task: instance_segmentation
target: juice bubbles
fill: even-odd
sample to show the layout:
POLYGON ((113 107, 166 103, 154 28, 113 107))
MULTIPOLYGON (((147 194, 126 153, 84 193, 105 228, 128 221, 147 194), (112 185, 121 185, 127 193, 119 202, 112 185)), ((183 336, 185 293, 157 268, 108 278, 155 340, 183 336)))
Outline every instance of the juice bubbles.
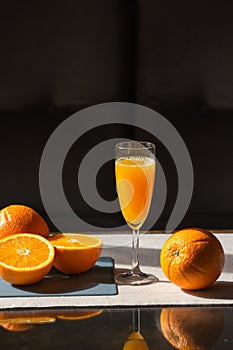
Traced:
POLYGON ((121 157, 116 160, 115 165, 116 181, 118 196, 122 213, 128 225, 133 229, 139 229, 144 222, 148 214, 152 197, 154 187, 155 169, 155 161, 153 158, 145 157, 121 157))

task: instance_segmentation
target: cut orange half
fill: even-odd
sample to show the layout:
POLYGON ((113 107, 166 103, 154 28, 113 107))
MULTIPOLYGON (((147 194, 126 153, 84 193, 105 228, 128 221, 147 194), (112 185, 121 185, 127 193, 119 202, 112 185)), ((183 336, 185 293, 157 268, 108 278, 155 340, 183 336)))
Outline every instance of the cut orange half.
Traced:
POLYGON ((53 264, 55 253, 52 244, 45 238, 36 234, 25 233, 21 233, 6 237, 0 240, 0 267, 1 277, 10 283, 23 285, 36 283, 42 279, 50 270, 53 264))
POLYGON ((98 237, 84 234, 60 233, 62 234, 56 234, 48 238, 49 240, 55 248, 55 253, 54 266, 60 271, 66 274, 79 274, 91 269, 101 254, 103 243, 102 239, 98 237))

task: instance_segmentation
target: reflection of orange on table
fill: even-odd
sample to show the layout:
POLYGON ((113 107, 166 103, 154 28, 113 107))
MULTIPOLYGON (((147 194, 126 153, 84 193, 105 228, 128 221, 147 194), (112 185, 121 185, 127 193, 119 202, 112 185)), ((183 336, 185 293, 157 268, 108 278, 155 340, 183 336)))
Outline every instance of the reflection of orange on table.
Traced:
POLYGON ((5 330, 10 331, 19 332, 26 331, 34 327, 35 325, 36 324, 24 323, 0 323, 0 324, 5 330))
POLYGON ((9 331, 25 331, 30 329, 36 325, 40 324, 49 323, 55 323, 56 319, 60 319, 69 321, 78 320, 85 320, 99 315, 104 311, 97 309, 82 309, 84 310, 77 309, 73 309, 59 310, 47 309, 49 310, 24 311, 26 310, 18 311, 0 311, 0 326, 9 331))
POLYGON ((56 321, 56 317, 47 311, 3 311, 1 312, 0 313, 0 325, 5 329, 9 331, 17 331, 19 332, 28 330, 32 328, 37 324, 47 323, 51 323, 56 321))
POLYGON ((174 347, 177 349, 187 349, 204 350, 211 346, 218 338, 222 331, 224 324, 224 313, 222 309, 213 309, 191 308, 166 308, 162 309, 160 317, 160 323, 162 332, 167 341, 174 347))
POLYGON ((96 310, 92 309, 94 310, 82 310, 76 311, 78 310, 69 311, 65 311, 61 313, 58 313, 57 318, 67 320, 83 320, 88 319, 99 315, 104 311, 102 310, 96 310))
POLYGON ((50 310, 39 310, 33 311, 29 310, 15 311, 10 311, 6 310, 8 311, 1 311, 0 314, 0 322, 3 323, 8 322, 8 323, 12 322, 17 323, 33 323, 54 322, 56 318, 56 315, 54 311, 50 310))

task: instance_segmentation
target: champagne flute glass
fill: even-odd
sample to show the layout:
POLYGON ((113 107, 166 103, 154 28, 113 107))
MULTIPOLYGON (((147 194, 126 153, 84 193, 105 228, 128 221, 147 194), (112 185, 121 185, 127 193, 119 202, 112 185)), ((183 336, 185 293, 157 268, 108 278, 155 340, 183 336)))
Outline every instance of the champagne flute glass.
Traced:
POLYGON ((143 273, 140 268, 139 259, 139 230, 145 221, 148 214, 152 198, 154 186, 155 170, 156 166, 155 161, 155 145, 149 142, 127 141, 116 144, 115 149, 115 171, 117 192, 120 205, 123 216, 128 225, 132 230, 133 235, 132 240, 132 267, 130 271, 117 275, 115 280, 120 284, 138 285, 153 283, 158 281, 158 278, 154 275, 143 273))

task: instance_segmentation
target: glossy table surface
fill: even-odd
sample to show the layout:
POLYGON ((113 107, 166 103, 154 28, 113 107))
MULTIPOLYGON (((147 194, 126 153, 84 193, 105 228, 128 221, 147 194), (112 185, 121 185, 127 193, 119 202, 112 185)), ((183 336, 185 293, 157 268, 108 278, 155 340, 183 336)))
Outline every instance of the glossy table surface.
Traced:
POLYGON ((21 322, 25 321, 19 325, 20 314, 12 310, 1 314, 0 340, 1 348, 10 348, 18 350, 32 349, 36 350, 55 349, 85 349, 139 350, 172 349, 176 348, 185 349, 233 349, 233 335, 232 331, 233 317, 233 307, 222 308, 218 307, 210 308, 177 307, 175 308, 125 308, 121 309, 117 308, 98 310, 65 309, 55 310, 34 310, 29 313, 21 310, 21 322), (125 345, 128 338, 135 330, 133 338, 125 345), (140 337, 144 339, 134 339, 140 337))

